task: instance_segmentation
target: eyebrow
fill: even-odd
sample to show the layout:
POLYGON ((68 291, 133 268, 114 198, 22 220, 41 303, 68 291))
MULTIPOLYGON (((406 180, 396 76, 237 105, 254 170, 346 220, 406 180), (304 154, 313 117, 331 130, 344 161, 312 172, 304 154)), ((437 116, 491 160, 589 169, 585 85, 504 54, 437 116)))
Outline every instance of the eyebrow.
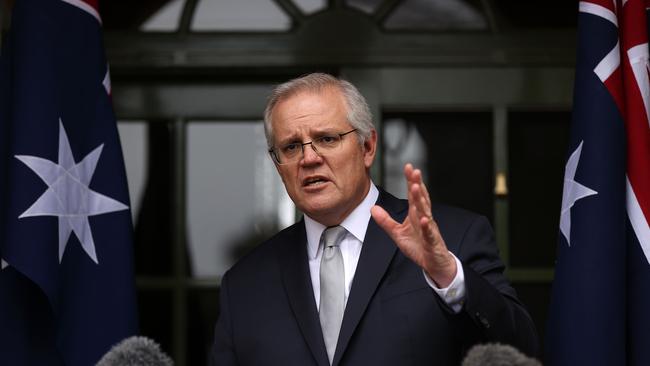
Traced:
POLYGON ((298 136, 294 134, 295 135, 292 135, 283 139, 278 140, 277 145, 279 146, 283 146, 291 143, 302 142, 298 136))
MULTIPOLYGON (((321 137, 324 135, 332 135, 339 134, 338 130, 331 128, 324 128, 326 129, 312 131, 309 135, 309 141, 310 141, 316 138, 321 137)), ((297 143, 295 142, 303 143, 304 141, 299 138, 296 133, 283 139, 278 140, 278 145, 283 146, 292 143, 297 143)))

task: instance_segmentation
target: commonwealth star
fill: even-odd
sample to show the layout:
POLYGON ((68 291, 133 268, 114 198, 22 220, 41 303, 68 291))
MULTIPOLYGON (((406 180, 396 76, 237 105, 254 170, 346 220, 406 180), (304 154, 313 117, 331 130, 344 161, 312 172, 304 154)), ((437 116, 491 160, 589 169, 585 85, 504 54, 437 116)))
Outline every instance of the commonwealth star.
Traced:
POLYGON ((14 156, 26 165, 46 183, 48 188, 27 210, 20 215, 19 219, 36 216, 58 216, 59 262, 61 261, 71 233, 73 232, 79 240, 83 249, 94 262, 98 264, 96 250, 88 217, 128 209, 128 207, 120 202, 90 189, 89 185, 103 149, 103 143, 84 157, 79 163, 75 162, 70 146, 67 134, 60 119, 59 122, 59 136, 58 163, 40 157, 24 155, 14 156))
POLYGON ((574 205, 576 201, 589 196, 599 193, 575 181, 575 176, 581 153, 583 142, 582 140, 577 149, 572 153, 567 162, 565 170, 564 185, 560 221, 560 231, 566 239, 569 246, 571 245, 570 239, 571 225, 571 209, 574 205))

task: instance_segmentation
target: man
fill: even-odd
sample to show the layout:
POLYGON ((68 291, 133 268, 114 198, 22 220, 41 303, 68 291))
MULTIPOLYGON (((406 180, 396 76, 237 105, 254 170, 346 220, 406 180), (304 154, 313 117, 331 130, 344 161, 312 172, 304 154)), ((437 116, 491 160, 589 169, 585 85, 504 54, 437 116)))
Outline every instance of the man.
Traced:
POLYGON ((366 102, 355 87, 347 82, 325 74, 310 74, 278 86, 271 95, 265 113, 265 128, 269 149, 289 196, 304 215, 303 220, 279 233, 258 247, 224 275, 221 288, 221 313, 217 323, 211 361, 218 365, 458 365, 467 349, 475 343, 488 342, 508 343, 531 355, 537 353, 537 340, 533 324, 502 272, 504 267, 498 256, 491 229, 486 219, 459 209, 432 205, 420 171, 407 164, 404 171, 408 186, 408 201, 398 199, 376 187, 371 180, 369 171, 375 157, 377 137, 366 102))

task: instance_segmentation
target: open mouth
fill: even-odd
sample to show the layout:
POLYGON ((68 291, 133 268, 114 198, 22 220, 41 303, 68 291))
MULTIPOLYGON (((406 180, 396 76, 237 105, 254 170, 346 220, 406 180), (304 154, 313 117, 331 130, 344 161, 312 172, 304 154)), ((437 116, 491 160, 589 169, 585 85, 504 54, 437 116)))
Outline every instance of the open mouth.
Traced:
POLYGON ((303 180, 303 186, 305 187, 316 186, 321 185, 329 181, 323 177, 308 177, 307 179, 303 180))

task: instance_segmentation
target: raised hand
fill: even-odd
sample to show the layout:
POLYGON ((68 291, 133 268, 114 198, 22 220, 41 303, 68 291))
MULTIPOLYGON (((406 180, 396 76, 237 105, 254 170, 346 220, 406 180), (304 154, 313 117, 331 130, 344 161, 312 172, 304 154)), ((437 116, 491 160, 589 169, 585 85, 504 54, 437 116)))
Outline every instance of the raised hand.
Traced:
POLYGON ((422 174, 420 170, 415 168, 410 164, 405 164, 404 173, 407 183, 409 210, 408 214, 402 223, 395 222, 383 208, 375 205, 371 210, 372 217, 377 223, 393 240, 404 254, 420 266, 441 289, 449 286, 456 274, 457 269, 455 260, 449 252, 432 215, 430 197, 425 185, 422 180, 422 174))

